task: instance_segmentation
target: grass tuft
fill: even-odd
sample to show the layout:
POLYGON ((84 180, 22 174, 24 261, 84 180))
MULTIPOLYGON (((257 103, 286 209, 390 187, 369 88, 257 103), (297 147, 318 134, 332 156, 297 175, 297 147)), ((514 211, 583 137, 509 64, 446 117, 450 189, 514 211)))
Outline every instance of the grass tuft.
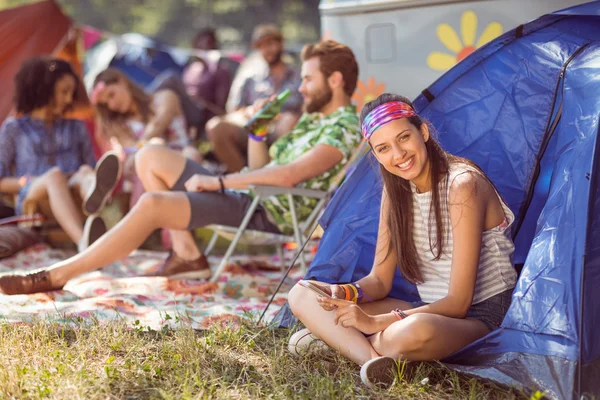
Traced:
POLYGON ((361 384, 357 366, 330 350, 323 350, 300 357, 287 353, 287 342, 293 332, 286 330, 271 330, 257 326, 250 321, 243 321, 239 327, 216 325, 205 331, 196 331, 185 327, 152 331, 136 323, 133 328, 120 321, 101 323, 96 320, 79 321, 72 330, 61 328, 57 323, 39 320, 31 324, 0 324, 0 398, 39 399, 209 399, 213 398, 244 399, 511 399, 525 398, 520 394, 456 374, 440 365, 423 363, 411 375, 407 374, 390 390, 371 390, 361 384))

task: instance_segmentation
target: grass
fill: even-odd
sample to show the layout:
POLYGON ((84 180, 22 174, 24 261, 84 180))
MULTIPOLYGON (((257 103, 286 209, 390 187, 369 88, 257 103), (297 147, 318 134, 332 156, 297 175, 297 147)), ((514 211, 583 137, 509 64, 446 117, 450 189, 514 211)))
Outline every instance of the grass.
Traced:
POLYGON ((149 331, 140 326, 132 328, 119 321, 103 324, 93 321, 82 322, 77 327, 67 330, 47 321, 39 321, 29 324, 0 324, 0 398, 108 399, 203 399, 216 398, 239 399, 403 399, 521 399, 519 394, 458 375, 439 366, 421 365, 413 377, 405 379, 389 390, 370 390, 361 384, 357 367, 330 350, 312 353, 302 357, 294 356, 287 351, 287 341, 292 332, 286 329, 274 330, 258 327, 246 320, 238 328, 216 325, 208 331, 195 331, 185 327, 160 331, 149 331))

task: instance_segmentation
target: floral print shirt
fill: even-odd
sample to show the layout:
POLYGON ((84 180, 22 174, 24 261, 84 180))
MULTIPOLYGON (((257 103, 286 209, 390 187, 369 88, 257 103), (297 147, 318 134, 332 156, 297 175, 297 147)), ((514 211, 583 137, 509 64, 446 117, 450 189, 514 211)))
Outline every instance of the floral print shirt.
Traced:
MULTIPOLYGON (((290 163, 320 144, 330 145, 338 148, 343 155, 342 161, 325 173, 301 183, 296 187, 325 191, 329 189, 332 182, 338 173, 348 161, 352 153, 356 149, 362 138, 359 126, 359 122, 355 106, 351 105, 342 107, 324 118, 317 113, 303 115, 290 133, 274 142, 269 151, 272 160, 265 168, 290 163)), ((273 218, 279 229, 285 233, 293 233, 293 226, 290 209, 286 195, 270 196, 263 202, 263 206, 273 218)), ((308 218, 318 202, 318 199, 295 196, 294 201, 298 220, 300 224, 308 218)))

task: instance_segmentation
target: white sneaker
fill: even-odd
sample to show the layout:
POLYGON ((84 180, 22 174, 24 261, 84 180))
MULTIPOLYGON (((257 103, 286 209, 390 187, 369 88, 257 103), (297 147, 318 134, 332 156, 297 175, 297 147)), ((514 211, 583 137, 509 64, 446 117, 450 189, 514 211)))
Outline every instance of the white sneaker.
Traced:
POLYGON ((361 367, 360 376, 363 383, 370 388, 380 387, 378 388, 389 388, 395 383, 396 379, 398 366, 396 360, 390 357, 381 356, 370 360, 361 367))
POLYGON ((288 349, 292 354, 296 355, 300 355, 306 352, 311 349, 323 349, 327 348, 327 344, 313 334, 306 328, 295 333, 289 340, 288 345, 288 349))
POLYGON ((94 215, 87 218, 84 227, 82 236, 78 244, 78 252, 82 252, 100 237, 107 232, 107 227, 103 219, 99 216, 94 215))

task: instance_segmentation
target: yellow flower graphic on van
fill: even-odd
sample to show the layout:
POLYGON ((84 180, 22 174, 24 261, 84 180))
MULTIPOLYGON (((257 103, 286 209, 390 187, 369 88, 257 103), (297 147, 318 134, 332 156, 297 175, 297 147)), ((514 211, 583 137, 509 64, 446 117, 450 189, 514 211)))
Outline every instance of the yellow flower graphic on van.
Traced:
POLYGON ((358 113, 362 109, 365 104, 375 99, 385 91, 385 84, 377 82, 374 77, 371 77, 365 82, 358 80, 356 90, 352 98, 356 106, 358 113))
POLYGON ((439 39, 442 43, 452 54, 437 52, 430 53, 427 59, 427 65, 432 69, 438 71, 446 71, 473 52, 495 38, 503 33, 503 28, 501 24, 497 22, 492 22, 486 26, 478 40, 476 41, 477 28, 478 24, 477 15, 472 11, 466 11, 461 15, 460 28, 460 36, 449 24, 445 23, 438 25, 436 32, 439 39))

